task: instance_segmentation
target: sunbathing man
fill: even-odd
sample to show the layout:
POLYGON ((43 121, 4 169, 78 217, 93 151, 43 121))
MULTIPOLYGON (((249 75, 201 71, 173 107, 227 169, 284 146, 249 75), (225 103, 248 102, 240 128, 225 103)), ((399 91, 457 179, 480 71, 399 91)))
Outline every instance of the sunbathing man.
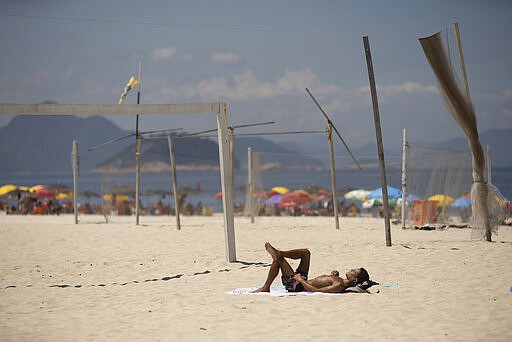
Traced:
POLYGON ((338 271, 333 270, 330 275, 322 275, 312 279, 308 280, 308 274, 310 263, 310 251, 307 249, 295 249, 287 251, 282 251, 273 247, 270 243, 266 242, 264 247, 272 257, 273 261, 270 268, 267 278, 263 286, 252 292, 270 292, 270 286, 281 269, 283 284, 288 292, 300 292, 302 291, 315 292, 338 293, 343 292, 348 288, 365 281, 369 281, 369 276, 367 272, 364 268, 360 268, 352 269, 346 273, 347 279, 340 278, 338 271), (285 258, 296 259, 300 259, 300 263, 295 272, 285 258))

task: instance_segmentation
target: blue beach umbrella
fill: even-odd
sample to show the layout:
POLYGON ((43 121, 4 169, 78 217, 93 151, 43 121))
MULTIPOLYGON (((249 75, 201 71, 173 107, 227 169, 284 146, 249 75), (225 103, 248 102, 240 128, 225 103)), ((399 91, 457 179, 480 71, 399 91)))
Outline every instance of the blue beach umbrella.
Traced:
POLYGON ((471 205, 471 199, 464 197, 459 197, 461 198, 457 198, 454 203, 451 204, 452 207, 462 208, 463 207, 470 207, 471 205))
MULTIPOLYGON (((398 198, 402 196, 402 194, 401 190, 390 186, 387 186, 388 197, 389 199, 393 199, 398 198)), ((382 189, 383 188, 379 188, 374 190, 367 196, 368 199, 383 198, 382 189)))
POLYGON ((266 205, 273 205, 281 203, 281 202, 283 195, 279 194, 276 194, 267 199, 265 202, 266 205))

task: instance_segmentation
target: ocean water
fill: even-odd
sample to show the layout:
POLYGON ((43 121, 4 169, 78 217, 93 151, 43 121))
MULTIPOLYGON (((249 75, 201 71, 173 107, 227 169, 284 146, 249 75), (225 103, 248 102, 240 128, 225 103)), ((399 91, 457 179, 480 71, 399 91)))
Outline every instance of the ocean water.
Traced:
MULTIPOLYGON (((200 201, 205 206, 212 206, 216 212, 222 211, 222 203, 214 198, 215 194, 221 190, 220 172, 216 171, 177 171, 178 188, 195 188, 199 185, 201 190, 199 194, 187 196, 186 201, 195 204, 200 201)), ((261 172, 261 180, 265 189, 269 189, 275 186, 283 186, 293 190, 299 189, 311 184, 331 189, 331 177, 329 171, 292 171, 270 170, 261 172)), ((105 189, 116 186, 129 186, 135 189, 135 174, 120 174, 105 176, 98 174, 80 174, 78 181, 78 188, 79 192, 87 190, 100 194, 105 189)), ((380 187, 380 173, 378 169, 366 169, 361 171, 357 170, 341 170, 336 173, 337 190, 347 188, 362 188, 370 190, 380 187)), ((48 185, 58 183, 72 187, 73 181, 71 173, 62 175, 32 175, 0 176, 0 185, 7 184, 13 184, 31 186, 39 184, 44 184, 48 185)), ((172 181, 170 173, 141 173, 141 191, 152 189, 172 190, 172 181)), ((507 199, 512 200, 512 168, 493 168, 492 181, 507 199)), ((245 203, 245 185, 247 181, 247 170, 235 171, 234 183, 235 187, 235 203, 245 203)), ((399 188, 401 187, 401 171, 397 169, 386 169, 388 185, 399 188)), ((157 202, 160 198, 156 196, 140 196, 143 205, 157 202)), ((100 203, 101 199, 96 197, 88 198, 79 197, 80 202, 88 202, 92 204, 100 203)), ((172 196, 165 196, 164 202, 174 207, 174 201, 172 196)))

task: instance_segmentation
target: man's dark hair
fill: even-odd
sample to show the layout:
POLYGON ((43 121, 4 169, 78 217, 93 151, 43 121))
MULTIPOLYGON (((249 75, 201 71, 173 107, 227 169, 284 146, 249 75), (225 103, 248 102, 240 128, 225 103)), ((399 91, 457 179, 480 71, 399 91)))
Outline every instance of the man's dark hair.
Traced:
POLYGON ((368 273, 365 268, 361 267, 360 270, 360 272, 357 278, 357 283, 360 284, 366 281, 369 281, 370 278, 368 273))

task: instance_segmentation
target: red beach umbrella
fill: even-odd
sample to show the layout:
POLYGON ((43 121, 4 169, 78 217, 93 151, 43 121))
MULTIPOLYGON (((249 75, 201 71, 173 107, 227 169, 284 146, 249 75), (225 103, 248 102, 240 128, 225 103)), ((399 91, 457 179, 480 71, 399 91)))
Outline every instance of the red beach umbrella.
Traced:
POLYGON ((310 194, 303 190, 298 190, 291 192, 284 195, 283 196, 281 201, 282 203, 293 202, 299 205, 305 204, 310 202, 314 199, 313 198, 310 194))
POLYGON ((53 198, 55 197, 55 193, 52 191, 46 188, 41 188, 32 193, 31 197, 35 199, 48 198, 53 198))

